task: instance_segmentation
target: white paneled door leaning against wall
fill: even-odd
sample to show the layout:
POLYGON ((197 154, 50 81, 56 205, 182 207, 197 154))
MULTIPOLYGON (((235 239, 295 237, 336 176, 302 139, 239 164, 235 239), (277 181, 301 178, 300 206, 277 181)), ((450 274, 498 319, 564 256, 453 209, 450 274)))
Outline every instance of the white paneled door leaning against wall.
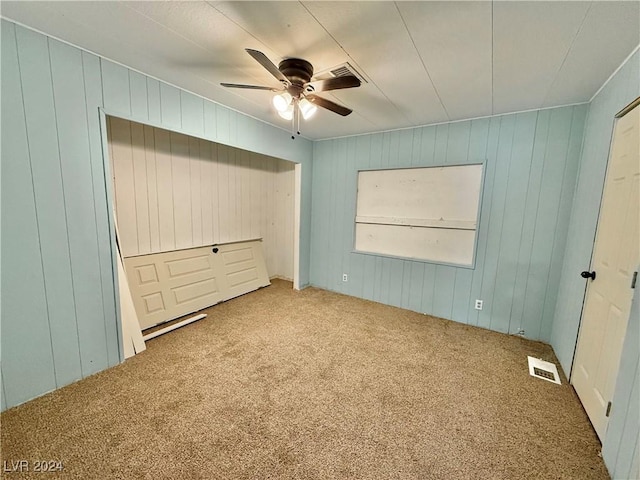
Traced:
POLYGON ((214 305, 270 284, 262 252, 261 240, 246 241, 130 257, 124 259, 129 284, 141 328, 145 329, 153 326, 214 305))
POLYGON ((603 441, 606 431, 620 358, 630 310, 636 268, 640 259, 639 211, 640 155, 640 105, 633 109, 616 122, 607 172, 590 272, 582 272, 589 279, 571 381, 599 437, 603 441))

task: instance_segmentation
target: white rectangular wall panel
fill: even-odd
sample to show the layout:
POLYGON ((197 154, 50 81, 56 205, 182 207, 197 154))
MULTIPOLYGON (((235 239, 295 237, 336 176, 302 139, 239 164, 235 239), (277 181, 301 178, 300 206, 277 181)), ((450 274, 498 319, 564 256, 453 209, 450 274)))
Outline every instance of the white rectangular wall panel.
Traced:
POLYGON ((355 244, 358 251, 375 253, 385 255, 453 264, 470 265, 473 260, 473 250, 475 234, 475 230, 460 230, 436 228, 372 224, 362 223, 364 224, 356 224, 355 244))
POLYGON ((355 235, 355 249, 359 252, 372 253, 433 262, 466 266, 473 266, 477 222, 483 171, 481 163, 469 165, 358 171, 358 184, 355 235))
POLYGON ((357 215, 361 216, 382 217, 396 217, 445 220, 459 220, 476 221, 482 176, 482 164, 470 165, 360 171, 358 177, 357 215))

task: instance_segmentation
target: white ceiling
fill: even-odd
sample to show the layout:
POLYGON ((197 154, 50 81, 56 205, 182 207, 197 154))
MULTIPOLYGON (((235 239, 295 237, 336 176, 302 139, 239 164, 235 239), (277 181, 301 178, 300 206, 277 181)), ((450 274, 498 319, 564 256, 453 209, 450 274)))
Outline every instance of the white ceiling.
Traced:
POLYGON ((323 110, 302 126, 303 136, 316 139, 393 129, 587 101, 640 42, 640 2, 587 2, 565 1, 535 2, 358 2, 112 2, 0 2, 1 15, 275 125, 289 127, 271 108, 269 92, 222 88, 220 82, 259 84, 277 87, 279 83, 243 50, 248 47, 262 51, 276 64, 285 57, 300 57, 312 62, 317 73, 348 61, 367 81, 360 88, 320 94, 355 110, 348 118, 323 110))

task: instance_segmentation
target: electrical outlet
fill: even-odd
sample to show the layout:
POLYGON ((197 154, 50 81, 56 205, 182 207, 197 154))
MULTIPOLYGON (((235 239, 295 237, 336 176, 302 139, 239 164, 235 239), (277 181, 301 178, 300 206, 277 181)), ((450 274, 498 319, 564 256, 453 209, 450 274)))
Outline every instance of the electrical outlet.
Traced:
POLYGON ((482 310, 483 308, 483 300, 477 299, 475 301, 475 309, 478 310, 482 310))
POLYGON ((348 282, 348 274, 344 273, 343 272, 342 281, 344 282, 348 282))

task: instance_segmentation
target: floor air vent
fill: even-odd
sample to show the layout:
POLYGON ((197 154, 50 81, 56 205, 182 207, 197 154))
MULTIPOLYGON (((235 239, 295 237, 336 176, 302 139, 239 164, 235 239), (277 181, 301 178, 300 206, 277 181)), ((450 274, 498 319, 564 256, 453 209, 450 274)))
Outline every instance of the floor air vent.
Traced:
POLYGON ((552 363, 548 362, 528 356, 528 360, 529 370, 530 375, 538 378, 552 382, 557 384, 561 384, 559 376, 556 365, 552 363))

